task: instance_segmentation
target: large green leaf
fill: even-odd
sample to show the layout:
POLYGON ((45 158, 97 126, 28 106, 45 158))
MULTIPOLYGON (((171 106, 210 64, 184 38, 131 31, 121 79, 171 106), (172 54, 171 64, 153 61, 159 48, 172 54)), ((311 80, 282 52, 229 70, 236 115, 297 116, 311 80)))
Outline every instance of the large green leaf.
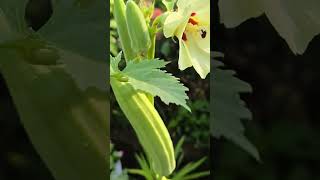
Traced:
POLYGON ((1 43, 19 38, 24 36, 28 30, 26 23, 24 20, 25 11, 25 7, 27 3, 27 0, 1 0, 0 3, 0 43, 1 43))
POLYGON ((0 70, 3 75, 12 96, 21 120, 33 144, 57 180, 68 180, 72 179, 83 180, 93 179, 100 180, 109 178, 108 169, 109 162, 108 149, 108 121, 109 107, 106 82, 108 82, 107 63, 105 53, 108 41, 103 38, 107 29, 102 26, 107 26, 105 15, 106 4, 96 1, 73 0, 54 1, 54 14, 50 21, 41 31, 40 37, 25 26, 24 18, 24 12, 26 1, 20 0, 1 0, 0 5, 0 70), (83 47, 84 42, 89 43, 83 47))
POLYGON ((53 14, 51 18, 43 28, 41 28, 39 32, 42 37, 61 48, 69 50, 69 55, 73 55, 75 57, 70 59, 66 58, 61 60, 67 65, 66 69, 79 83, 81 88, 84 89, 91 86, 99 87, 101 89, 105 89, 105 82, 107 82, 106 78, 108 75, 107 71, 108 43, 107 34, 108 30, 108 26, 106 22, 107 8, 107 1, 93 0, 90 1, 86 0, 59 0, 53 1, 53 14), (79 55, 83 57, 78 60, 75 56, 79 55))
POLYGON ((252 88, 248 84, 240 80, 234 76, 235 72, 231 70, 223 70, 217 67, 223 66, 223 64, 215 60, 211 63, 213 64, 213 69, 211 75, 211 81, 212 85, 210 89, 211 101, 213 109, 211 116, 211 125, 210 129, 211 133, 214 137, 219 138, 222 136, 232 141, 237 144, 257 159, 259 159, 259 155, 256 149, 247 139, 244 134, 244 128, 242 124, 241 119, 250 119, 251 115, 250 111, 245 107, 245 104, 240 98, 239 92, 250 92, 252 88))
POLYGON ((33 144, 50 169, 57 180, 66 180, 75 179, 84 180, 93 179, 102 180, 107 178, 107 161, 106 157, 108 140, 107 135, 107 110, 108 106, 106 97, 104 92, 100 92, 93 88, 84 92, 80 90, 72 79, 65 71, 63 65, 33 65, 24 60, 24 56, 14 50, 0 50, 1 58, 0 69, 6 81, 22 122, 33 144))
POLYGON ((186 92, 189 89, 180 83, 179 79, 166 72, 165 70, 161 70, 160 68, 163 68, 169 63, 162 60, 156 59, 149 60, 145 59, 138 62, 133 61, 129 61, 124 69, 120 72, 117 67, 119 62, 121 58, 121 54, 114 58, 112 56, 111 64, 113 68, 119 73, 128 78, 128 82, 130 82, 134 89, 143 91, 151 94, 151 95, 160 97, 161 100, 168 105, 169 103, 173 103, 182 106, 191 112, 190 108, 188 107, 187 102, 188 97, 186 92))
POLYGON ((96 60, 105 62, 109 55, 107 47, 108 47, 108 24, 107 19, 108 1, 98 0, 53 0, 53 15, 44 27, 40 29, 39 33, 46 39, 54 43, 58 46, 62 48, 68 49, 81 55, 96 60))
POLYGON ((282 37, 286 40, 292 51, 297 54, 302 54, 306 50, 308 43, 312 40, 314 36, 320 33, 320 0, 307 0, 303 1, 299 0, 244 0, 240 1, 236 0, 219 0, 219 6, 221 14, 221 18, 222 22, 226 24, 227 27, 234 27, 238 25, 247 19, 259 16, 265 13, 271 23, 282 37))

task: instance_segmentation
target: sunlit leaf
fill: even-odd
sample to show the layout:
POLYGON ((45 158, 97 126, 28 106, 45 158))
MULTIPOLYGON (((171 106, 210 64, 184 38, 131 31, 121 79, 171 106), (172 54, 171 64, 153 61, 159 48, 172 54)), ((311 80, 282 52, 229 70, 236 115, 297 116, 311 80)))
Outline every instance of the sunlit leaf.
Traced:
MULTIPOLYGON (((135 89, 144 91, 154 96, 159 96, 162 101, 167 104, 172 103, 183 106, 185 108, 190 111, 190 109, 187 105, 186 100, 189 98, 186 94, 187 88, 180 83, 178 79, 165 71, 159 68, 164 68, 167 63, 166 61, 156 59, 152 60, 146 60, 142 60, 138 62, 133 61, 129 61, 125 69, 121 73, 128 78, 128 80, 135 89)), ((119 62, 119 56, 116 58, 112 58, 114 62, 119 62)), ((118 64, 112 62, 110 64, 118 64)))

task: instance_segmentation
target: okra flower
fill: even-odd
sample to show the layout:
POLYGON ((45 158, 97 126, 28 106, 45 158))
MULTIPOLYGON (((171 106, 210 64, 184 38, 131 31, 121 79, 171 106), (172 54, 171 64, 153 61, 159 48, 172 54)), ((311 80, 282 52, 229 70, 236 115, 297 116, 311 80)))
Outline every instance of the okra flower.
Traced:
POLYGON ((201 78, 205 78, 210 71, 210 0, 178 0, 177 5, 178 9, 174 12, 170 12, 164 23, 163 31, 166 38, 176 36, 179 40, 179 59, 178 63, 180 71, 192 66, 193 66, 201 78))

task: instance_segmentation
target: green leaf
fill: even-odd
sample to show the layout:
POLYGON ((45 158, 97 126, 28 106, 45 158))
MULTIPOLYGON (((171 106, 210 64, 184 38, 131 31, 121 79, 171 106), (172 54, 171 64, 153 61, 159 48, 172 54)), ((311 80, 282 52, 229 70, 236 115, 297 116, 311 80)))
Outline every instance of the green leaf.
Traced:
POLYGON ((20 117, 22 123, 34 146, 57 180, 68 180, 73 179, 84 180, 93 179, 102 180, 108 177, 106 164, 107 160, 106 155, 108 151, 107 145, 108 139, 107 134, 108 124, 108 100, 104 92, 99 91, 95 88, 91 88, 84 92, 76 86, 77 85, 65 70, 64 66, 59 64, 53 65, 39 65, 31 64, 25 60, 25 56, 21 54, 19 49, 0 49, 1 60, 0 63, 0 70, 4 77, 20 117))
POLYGON ((178 180, 185 179, 185 180, 189 179, 193 179, 202 177, 210 175, 210 173, 206 171, 207 172, 202 172, 198 174, 199 173, 191 174, 191 172, 197 169, 200 165, 204 163, 207 158, 205 157, 198 160, 199 161, 189 163, 181 169, 175 174, 173 175, 172 180, 178 180))
POLYGON ((121 51, 116 57, 112 57, 114 56, 110 55, 110 71, 111 72, 110 75, 114 75, 116 72, 120 72, 119 67, 119 62, 121 61, 122 53, 121 51))
POLYGON ((69 0, 61 1, 54 1, 54 14, 49 23, 42 30, 40 36, 26 27, 24 17, 26 0, 1 0, 0 5, 0 70, 4 77, 24 127, 37 151, 57 180, 65 180, 76 179, 80 180, 95 179, 100 180, 107 179, 108 175, 108 120, 109 101, 107 96, 108 90, 106 84, 108 75, 106 71, 108 66, 104 52, 107 48, 103 48, 107 41, 101 38, 106 31, 100 27, 106 27, 104 14, 106 6, 100 1, 88 1, 88 5, 82 0, 73 5, 74 1, 69 0), (89 45, 83 46, 85 40, 89 45))
MULTIPOLYGON (((121 72, 124 76, 128 77, 128 80, 135 89, 144 91, 154 96, 159 96, 162 101, 167 104, 172 103, 179 105, 181 105, 189 111, 191 111, 187 105, 186 101, 189 97, 185 93, 188 89, 179 82, 178 78, 176 78, 169 73, 164 70, 159 69, 162 68, 168 63, 162 60, 154 59, 152 60, 142 60, 138 62, 136 61, 129 61, 125 69, 121 72)), ((114 64, 113 62, 110 64, 114 64)))
POLYGON ((89 87, 96 87, 102 90, 106 89, 105 83, 108 75, 106 69, 108 68, 106 59, 107 55, 107 38, 103 38, 108 31, 106 23, 106 15, 107 2, 105 1, 94 0, 90 1, 84 0, 66 0, 62 1, 53 1, 53 15, 45 25, 39 30, 39 34, 47 41, 57 47, 68 50, 68 53, 64 55, 73 57, 71 58, 62 58, 61 63, 65 64, 67 72, 78 82, 80 88, 84 90, 89 87))
POLYGON ((210 89, 211 101, 213 108, 213 113, 211 116, 211 133, 214 137, 219 138, 222 136, 232 141, 241 147, 249 153, 259 161, 259 155, 256 149, 247 139, 244 135, 244 128, 242 124, 241 119, 250 119, 251 115, 250 111, 245 107, 245 104, 240 98, 239 92, 251 92, 251 88, 250 85, 240 80, 234 76, 235 72, 231 70, 224 70, 217 68, 224 64, 215 60, 213 62, 212 60, 213 68, 211 76, 211 81, 212 85, 210 89))
POLYGON ((46 24, 40 29, 39 33, 47 40, 62 48, 67 49, 73 52, 76 52, 82 56, 98 61, 106 62, 107 52, 108 52, 107 45, 107 32, 109 32, 106 20, 107 6, 108 2, 99 0, 55 0, 53 3, 53 12, 52 16, 46 24))
POLYGON ((162 2, 165 6, 168 12, 169 11, 173 11, 174 9, 175 4, 177 0, 162 0, 162 2))
POLYGON ((234 27, 238 25, 247 19, 259 16, 265 13, 268 18, 280 35, 280 36, 284 38, 293 52, 297 54, 303 54, 307 47, 309 43, 314 37, 320 33, 320 1, 316 0, 307 0, 303 1, 299 0, 280 0, 276 1, 264 0, 245 0, 241 1, 235 0, 222 0, 218 2, 221 14, 221 18, 222 22, 226 24, 227 27, 234 27))
POLYGON ((27 3, 27 0, 1 0, 0 3, 0 44, 7 41, 15 40, 22 37, 26 35, 29 30, 25 21, 25 7, 27 3))

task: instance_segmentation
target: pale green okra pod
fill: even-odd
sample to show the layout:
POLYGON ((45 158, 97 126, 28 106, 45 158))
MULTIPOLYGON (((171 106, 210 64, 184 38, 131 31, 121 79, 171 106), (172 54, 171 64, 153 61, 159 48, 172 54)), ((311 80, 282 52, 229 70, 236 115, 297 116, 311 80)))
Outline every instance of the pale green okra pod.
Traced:
POLYGON ((132 60, 135 58, 135 54, 132 50, 131 46, 131 42, 127 28, 126 11, 126 6, 123 0, 114 0, 114 17, 116 21, 118 27, 117 28, 121 43, 124 54, 126 60, 132 60))
POLYGON ((147 26, 146 21, 142 12, 138 5, 132 0, 129 0, 126 5, 126 11, 127 27, 129 34, 129 35, 131 42, 131 47, 134 51, 140 55, 146 55, 151 45, 151 41, 149 31, 147 26))
POLYGON ((140 91, 135 90, 129 82, 122 82, 115 78, 111 76, 111 85, 116 98, 119 105, 130 122, 136 133, 140 142, 146 153, 150 161, 151 167, 155 172, 161 176, 165 176, 170 175, 175 168, 175 161, 173 144, 168 131, 160 116, 155 108, 152 104, 148 99, 145 93, 140 91))

